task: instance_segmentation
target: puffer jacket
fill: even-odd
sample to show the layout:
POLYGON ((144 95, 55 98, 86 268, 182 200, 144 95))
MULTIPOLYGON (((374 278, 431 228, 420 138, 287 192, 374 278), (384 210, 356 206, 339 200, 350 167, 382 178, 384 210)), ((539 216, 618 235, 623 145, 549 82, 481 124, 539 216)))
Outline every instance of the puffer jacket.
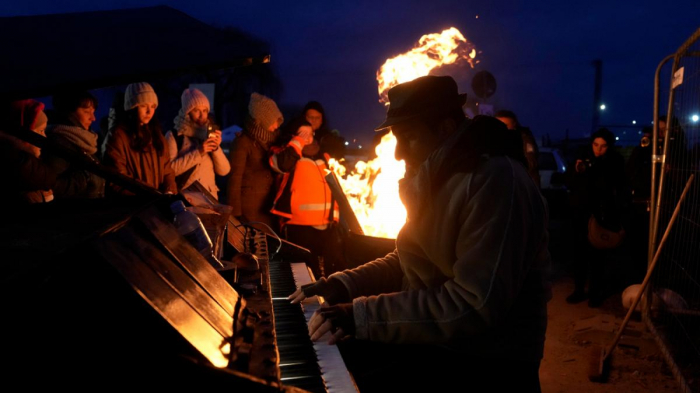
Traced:
POLYGON ((219 189, 216 183, 215 175, 224 176, 228 174, 230 170, 230 165, 228 159, 220 148, 210 153, 200 153, 199 147, 203 142, 199 139, 183 135, 182 145, 178 151, 176 138, 173 132, 170 131, 165 134, 166 145, 172 159, 170 164, 174 172, 175 176, 182 174, 194 167, 191 173, 181 188, 185 189, 198 180, 207 190, 210 193, 218 199, 218 193, 219 189))
POLYGON ((396 250, 385 257, 356 268, 331 275, 343 281, 352 296, 357 338, 380 342, 438 344, 474 357, 523 360, 537 360, 542 358, 547 320, 546 303, 551 297, 551 286, 546 279, 551 259, 548 251, 547 212, 544 200, 522 164, 505 156, 481 156, 474 172, 453 172, 440 184, 433 184, 441 164, 454 152, 451 148, 459 136, 454 135, 422 165, 417 175, 402 182, 400 192, 408 211, 408 220, 397 238, 396 250))

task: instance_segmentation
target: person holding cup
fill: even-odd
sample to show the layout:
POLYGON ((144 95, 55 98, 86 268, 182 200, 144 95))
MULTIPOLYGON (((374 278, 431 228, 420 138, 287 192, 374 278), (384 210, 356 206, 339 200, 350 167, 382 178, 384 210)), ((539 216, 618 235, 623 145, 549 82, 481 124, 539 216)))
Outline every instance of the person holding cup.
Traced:
POLYGON ((218 188, 215 175, 224 176, 230 172, 230 163, 220 147, 222 134, 216 125, 209 119, 210 107, 209 99, 199 90, 192 87, 184 90, 181 96, 181 108, 174 120, 174 129, 165 134, 165 138, 172 160, 170 164, 176 176, 178 191, 186 188, 196 181, 206 188, 208 192, 218 199, 218 188))

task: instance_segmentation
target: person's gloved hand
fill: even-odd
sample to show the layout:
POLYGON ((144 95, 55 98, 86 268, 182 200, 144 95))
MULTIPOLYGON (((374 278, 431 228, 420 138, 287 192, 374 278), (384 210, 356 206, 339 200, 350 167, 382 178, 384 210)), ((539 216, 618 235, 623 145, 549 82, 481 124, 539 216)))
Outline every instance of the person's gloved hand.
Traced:
POLYGON ((300 302, 306 298, 318 295, 322 296, 328 304, 332 305, 340 303, 346 303, 351 301, 349 292, 343 283, 338 279, 332 277, 328 279, 323 277, 313 283, 304 285, 288 297, 291 303, 295 304, 300 302))
POLYGON ((345 303, 332 306, 324 305, 314 313, 309 322, 309 333, 312 341, 316 341, 322 338, 328 332, 332 333, 327 344, 334 344, 345 336, 355 334, 355 324, 354 320, 353 307, 352 303, 345 303))

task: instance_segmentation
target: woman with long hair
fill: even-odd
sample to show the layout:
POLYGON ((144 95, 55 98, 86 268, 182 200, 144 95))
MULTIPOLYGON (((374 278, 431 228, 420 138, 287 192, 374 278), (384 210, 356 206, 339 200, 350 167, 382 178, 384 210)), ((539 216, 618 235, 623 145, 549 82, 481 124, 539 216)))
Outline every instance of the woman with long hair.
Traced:
MULTIPOLYGON (((174 173, 170 165, 170 156, 158 121, 154 116, 158 103, 158 99, 152 87, 147 82, 141 82, 128 85, 125 92, 124 107, 125 111, 124 117, 114 131, 107 143, 105 152, 104 163, 116 169, 121 173, 165 193, 177 193, 174 173)), ((130 192, 114 184, 110 184, 110 190, 120 194, 130 195, 130 192)))

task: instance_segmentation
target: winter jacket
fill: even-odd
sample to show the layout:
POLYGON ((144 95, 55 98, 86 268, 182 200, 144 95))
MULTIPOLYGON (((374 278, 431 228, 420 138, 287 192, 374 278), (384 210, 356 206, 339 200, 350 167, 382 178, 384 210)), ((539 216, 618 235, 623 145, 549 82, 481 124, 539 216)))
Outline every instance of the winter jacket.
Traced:
POLYGON ((296 225, 314 226, 318 229, 324 229, 338 218, 339 213, 325 178, 327 168, 326 163, 328 158, 322 155, 318 158, 308 157, 302 153, 303 144, 300 137, 294 137, 285 147, 273 147, 269 165, 277 172, 283 175, 271 212, 287 219, 285 224, 296 225))
POLYGON ((0 174, 0 182, 3 186, 3 191, 0 195, 0 199, 5 205, 17 203, 22 204, 26 203, 47 202, 53 198, 50 190, 57 185, 63 185, 63 180, 59 181, 55 172, 37 157, 39 151, 27 143, 0 130, 0 166, 2 170, 0 174), (51 194, 49 198, 47 192, 51 194))
MULTIPOLYGON (((98 176, 81 168, 74 167, 66 160, 49 152, 42 155, 42 160, 48 164, 57 174, 65 179, 62 186, 54 188, 53 192, 57 198, 99 198, 104 197, 105 185, 105 180, 98 176)), ((96 161, 98 160, 97 151, 97 134, 81 127, 72 125, 57 124, 48 126, 46 132, 48 138, 57 144, 78 153, 84 153, 90 156, 96 161)))
POLYGON ((574 164, 570 168, 568 182, 570 205, 579 211, 582 216, 586 218, 584 224, 587 225, 587 217, 594 214, 601 226, 613 231, 618 231, 624 226, 625 212, 629 205, 631 197, 626 178, 624 158, 612 147, 608 148, 607 152, 598 158, 594 156, 592 149, 589 145, 577 154, 576 159, 584 161, 582 172, 577 172, 574 164))
POLYGON ((436 181, 442 162, 454 161, 452 146, 461 134, 457 132, 424 162, 416 176, 401 181, 400 192, 408 213, 408 220, 397 237, 396 250, 385 257, 356 268, 331 275, 343 281, 353 299, 353 309, 357 338, 388 343, 417 343, 442 345, 471 357, 525 360, 537 360, 542 358, 547 318, 546 303, 551 297, 551 287, 546 278, 551 259, 548 251, 547 212, 544 200, 522 164, 508 157, 482 155, 473 171, 450 172, 441 183, 436 181))
POLYGON ((203 142, 197 138, 181 135, 182 143, 179 149, 176 137, 172 131, 168 131, 165 136, 166 144, 170 157, 173 157, 170 164, 176 177, 194 168, 180 188, 185 189, 196 181, 203 185, 212 195, 218 198, 218 193, 219 189, 216 183, 215 175, 224 176, 228 174, 230 170, 230 165, 228 159, 220 148, 210 153, 200 153, 199 147, 203 142))
POLYGON ((248 221, 261 221, 269 225, 273 223, 274 219, 270 212, 274 198, 274 174, 268 163, 268 146, 256 140, 246 132, 240 132, 230 146, 230 156, 231 172, 228 182, 227 190, 228 204, 233 207, 232 215, 237 216, 243 215, 248 221))
MULTIPOLYGON (((122 126, 117 126, 107 143, 104 160, 105 165, 115 168, 118 172, 135 179, 162 192, 177 193, 174 172, 169 164, 170 158, 167 145, 160 154, 152 145, 144 152, 135 151, 131 146, 131 138, 122 126)), ((113 184, 110 186, 115 192, 127 195, 131 193, 113 184)))

